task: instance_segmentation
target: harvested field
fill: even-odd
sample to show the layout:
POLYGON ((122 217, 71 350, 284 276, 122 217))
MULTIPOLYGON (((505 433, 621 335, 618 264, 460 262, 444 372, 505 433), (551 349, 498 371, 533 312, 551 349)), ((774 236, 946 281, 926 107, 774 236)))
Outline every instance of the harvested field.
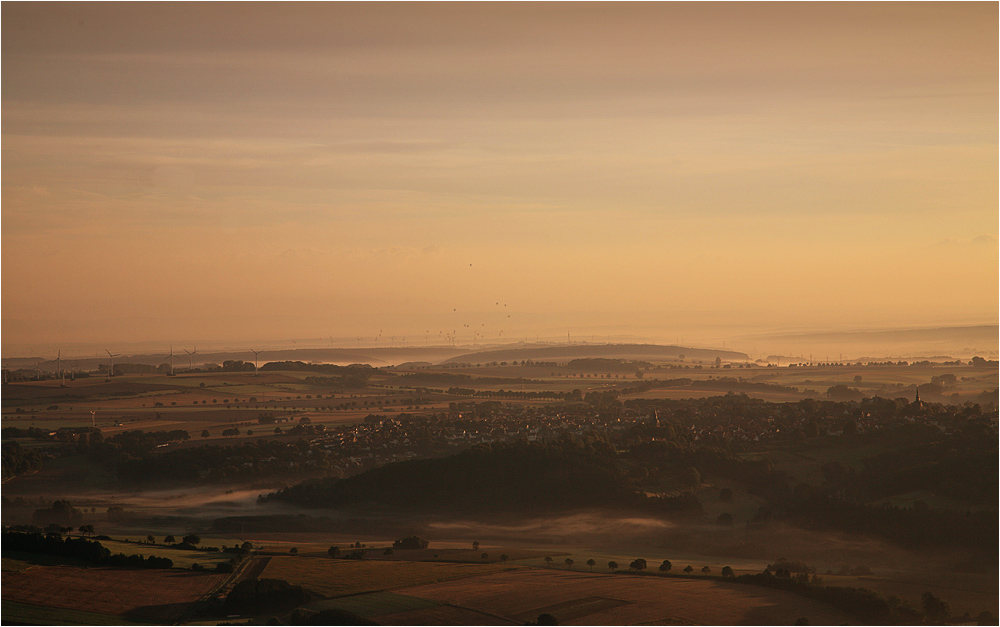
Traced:
POLYGON ((426 599, 386 592, 357 595, 317 601, 305 607, 310 610, 319 611, 330 609, 341 609, 389 625, 510 625, 512 621, 466 608, 452 606, 426 599))
POLYGON ((372 560, 335 560, 327 558, 292 557, 279 556, 271 559, 260 577, 282 579, 328 597, 333 597, 394 589, 404 587, 501 572, 513 567, 497 564, 471 564, 428 562, 411 562, 372 560))
POLYGON ((384 625, 517 625, 524 624, 518 622, 469 609, 446 605, 440 605, 436 607, 391 614, 382 614, 378 616, 377 622, 384 625))
POLYGON ((526 569, 515 571, 407 588, 398 592, 511 619, 521 624, 543 613, 553 614, 560 624, 616 625, 649 624, 767 625, 774 624, 793 624, 798 618, 807 618, 811 624, 839 624, 852 621, 850 616, 827 605, 783 592, 750 586, 714 581, 627 575, 603 575, 542 569, 526 569))
POLYGON ((2 597, 5 603, 9 601, 88 612, 128 616, 132 618, 171 622, 180 617, 189 606, 223 582, 226 575, 207 574, 175 570, 131 570, 66 566, 42 566, 18 572, 5 571, 2 575, 2 597))

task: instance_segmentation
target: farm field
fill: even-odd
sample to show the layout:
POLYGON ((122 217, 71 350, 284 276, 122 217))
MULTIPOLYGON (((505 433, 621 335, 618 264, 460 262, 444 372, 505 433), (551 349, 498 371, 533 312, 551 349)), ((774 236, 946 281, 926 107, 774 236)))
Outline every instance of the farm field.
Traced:
MULTIPOLYGON (((232 555, 220 552, 196 551, 175 549, 165 546, 148 545, 135 542, 109 541, 105 540, 100 543, 114 554, 121 553, 129 555, 136 554, 146 557, 153 556, 169 558, 173 561, 175 569, 190 569, 192 565, 196 563, 206 568, 214 568, 218 563, 231 561, 232 555)), ((213 540, 210 544, 216 546, 222 545, 213 540)))
MULTIPOLYGON (((850 616, 827 605, 778 591, 716 581, 627 575, 608 575, 540 569, 524 569, 515 571, 401 589, 398 593, 501 616, 521 624, 534 620, 542 613, 552 614, 560 624, 606 625, 656 624, 758 625, 765 624, 792 624, 801 617, 813 624, 842 624, 851 622, 850 616)), ((383 615, 378 621, 384 624, 410 624, 405 622, 389 623, 383 615)))
POLYGON ((397 589, 403 587, 500 572, 519 568, 497 564, 477 564, 367 560, 334 560, 327 558, 293 557, 276 556, 270 560, 261 577, 282 579, 328 597, 333 597, 397 589))
POLYGON ((443 604, 436 601, 387 592, 372 593, 332 599, 316 602, 305 606, 308 610, 320 611, 330 609, 344 610, 386 625, 507 625, 513 622, 509 620, 467 608, 443 604))
POLYGON ((135 625, 140 623, 128 621, 118 616, 94 612, 87 612, 54 607, 48 607, 12 601, 4 599, 2 613, 2 623, 7 624, 59 625, 135 625))
POLYGON ((226 575, 206 574, 177 570, 124 570, 111 568, 64 566, 39 566, 18 572, 4 571, 2 575, 2 596, 5 608, 8 601, 57 608, 121 616, 140 621, 144 619, 161 620, 172 622, 180 618, 191 605, 225 581, 226 575))
POLYGON ((938 572, 917 574, 909 573, 901 573, 875 577, 863 576, 855 576, 821 575, 825 584, 835 586, 862 587, 885 595, 893 595, 915 607, 920 607, 922 594, 931 589, 950 604, 954 615, 960 615, 968 611, 973 617, 984 609, 988 609, 995 615, 998 609, 997 602, 998 579, 996 573, 981 574, 938 572))

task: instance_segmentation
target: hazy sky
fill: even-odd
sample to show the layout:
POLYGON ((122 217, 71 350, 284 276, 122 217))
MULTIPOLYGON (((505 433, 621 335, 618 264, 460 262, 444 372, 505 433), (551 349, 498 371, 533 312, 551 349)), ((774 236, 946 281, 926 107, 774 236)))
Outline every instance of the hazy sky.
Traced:
POLYGON ((998 320, 998 3, 402 4, 6 3, 2 4, 2 284, 3 353, 74 343, 175 342, 264 342, 281 338, 407 336, 411 344, 456 330, 465 342, 477 328, 487 339, 642 332, 673 341, 714 325, 753 330, 994 323, 998 320))

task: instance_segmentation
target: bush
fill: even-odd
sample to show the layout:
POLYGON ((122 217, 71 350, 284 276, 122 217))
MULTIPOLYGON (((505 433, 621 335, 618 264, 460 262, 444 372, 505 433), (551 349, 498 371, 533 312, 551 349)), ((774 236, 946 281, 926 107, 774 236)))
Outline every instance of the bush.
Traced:
POLYGON ((393 546, 394 549, 410 550, 427 549, 430 542, 415 535, 394 541, 393 546))

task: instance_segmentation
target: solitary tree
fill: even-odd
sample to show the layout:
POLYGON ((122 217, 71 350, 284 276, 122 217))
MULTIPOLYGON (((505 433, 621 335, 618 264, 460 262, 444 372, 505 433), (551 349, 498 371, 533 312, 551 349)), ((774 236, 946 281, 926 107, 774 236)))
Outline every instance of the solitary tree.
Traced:
POLYGON ((545 563, 546 561, 547 566, 551 566, 552 561, 553 563, 553 558, 549 556, 546 556, 544 559, 545 563))
POLYGON ((297 555, 298 553, 298 548, 296 547, 292 547, 291 549, 290 547, 289 553, 292 555, 297 555))
POLYGON ((480 543, 479 541, 473 541, 472 546, 474 550, 478 550, 480 543))
POLYGON ((671 570, 672 566, 671 562, 668 560, 664 560, 658 568, 661 572, 667 572, 671 570))
POLYGON ((206 438, 210 437, 210 433, 209 430, 206 429, 202 431, 201 436, 201 437, 206 438))
POLYGON ((335 546, 331 546, 328 550, 328 556, 331 558, 338 558, 340 553, 340 551, 339 547, 335 546))
POLYGON ((735 576, 733 571, 730 566, 724 566, 721 571, 721 575, 726 578, 731 578, 735 576))
POLYGON ((164 539, 164 543, 167 544, 172 544, 176 542, 175 537, 172 535, 167 535, 164 539))
POLYGON ((574 562, 575 561, 570 558, 565 558, 564 562, 569 570, 572 566, 574 562))
POLYGON ((149 534, 146 539, 148 544, 153 544, 155 543, 155 539, 153 535, 149 534))
POLYGON ((484 561, 489 559, 489 554, 485 552, 481 554, 481 557, 484 561))
POLYGON ((506 562, 509 558, 510 557, 506 554, 501 554, 500 557, 501 562, 506 562))
POLYGON ((709 566, 704 566, 701 570, 702 573, 707 575, 708 574, 712 571, 711 570, 709 566))
POLYGON ((682 480, 687 487, 694 488, 700 487, 701 479, 700 472, 694 467, 688 467, 683 471, 682 480))
POLYGON ((394 551, 392 547, 388 547, 384 550, 383 554, 384 556, 388 556, 393 555, 394 551))
POLYGON ((592 559, 588 559, 586 563, 592 572, 594 566, 596 565, 596 561, 595 560, 591 558, 592 559))
POLYGON ((200 543, 200 536, 194 534, 190 534, 183 537, 182 540, 185 543, 189 544, 196 545, 200 543))
POLYGON ((638 572, 647 568, 647 564, 646 560, 642 558, 635 559, 630 565, 630 569, 638 572))
POLYGON ((608 563, 608 567, 613 573, 617 568, 618 570, 619 566, 617 562, 613 561, 609 561, 608 563))
POLYGON ((689 573, 687 574, 693 573, 694 569, 690 564, 683 569, 685 573, 689 573))

